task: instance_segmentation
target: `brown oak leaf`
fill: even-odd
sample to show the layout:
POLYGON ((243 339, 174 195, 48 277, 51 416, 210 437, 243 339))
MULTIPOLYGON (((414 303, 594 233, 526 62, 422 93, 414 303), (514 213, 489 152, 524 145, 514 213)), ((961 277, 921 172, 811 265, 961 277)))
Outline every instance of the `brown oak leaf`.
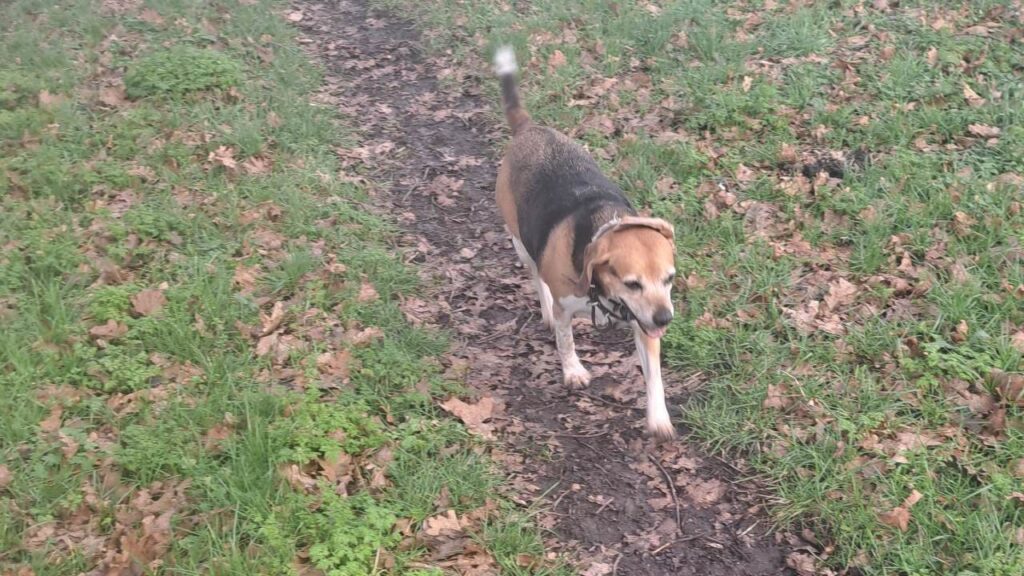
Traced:
POLYGON ((441 404, 442 408, 459 418, 471 432, 479 434, 485 437, 490 437, 493 430, 493 425, 488 423, 494 414, 495 404, 493 398, 486 396, 474 404, 469 404, 457 398, 453 397, 441 404))
POLYGON ((167 300, 162 291, 155 289, 148 289, 135 294, 131 299, 133 310, 138 314, 144 316, 150 316, 155 314, 161 310, 167 302, 167 300))
POLYGON ((113 340, 119 338, 128 332, 127 326, 110 318, 105 324, 92 327, 89 331, 90 336, 96 339, 113 340))
POLYGON ((879 521, 886 525, 893 527, 905 532, 909 526, 909 522, 911 517, 910 510, 923 496, 920 492, 915 489, 911 493, 903 502, 901 505, 894 508, 890 511, 877 514, 879 521))

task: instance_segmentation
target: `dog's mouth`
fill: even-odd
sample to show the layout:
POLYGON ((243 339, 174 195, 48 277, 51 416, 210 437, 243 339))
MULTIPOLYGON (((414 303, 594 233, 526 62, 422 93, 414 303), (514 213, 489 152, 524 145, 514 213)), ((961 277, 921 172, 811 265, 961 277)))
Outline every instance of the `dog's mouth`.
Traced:
POLYGON ((637 322, 637 324, 643 332, 646 335, 650 338, 656 339, 660 339, 665 335, 667 331, 667 327, 646 327, 642 322, 637 322))

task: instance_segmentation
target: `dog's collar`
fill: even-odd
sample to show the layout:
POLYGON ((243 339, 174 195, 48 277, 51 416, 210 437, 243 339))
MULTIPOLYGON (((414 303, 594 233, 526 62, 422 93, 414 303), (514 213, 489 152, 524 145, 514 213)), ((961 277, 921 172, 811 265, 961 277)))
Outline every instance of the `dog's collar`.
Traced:
POLYGON ((612 218, 600 226, 591 238, 590 242, 591 244, 597 241, 602 236, 621 223, 621 218, 617 211, 613 214, 612 218))
MULTIPOLYGON (((634 320, 635 316, 627 305, 619 299, 606 298, 611 307, 602 300, 604 293, 595 280, 590 286, 588 293, 588 303, 591 309, 591 321, 596 326, 596 314, 599 309, 606 316, 621 322, 628 322, 634 320)), ((610 219, 601 225, 591 238, 591 244, 620 224, 621 218, 617 212, 610 219)))
POLYGON ((600 287, 599 287, 596 282, 591 284, 588 294, 588 303, 591 309, 591 314, 592 324, 597 325, 596 318, 596 313, 598 309, 605 315, 621 322, 629 322, 636 319, 635 315, 625 303, 618 299, 607 299, 611 307, 605 304, 602 298, 604 296, 600 287))

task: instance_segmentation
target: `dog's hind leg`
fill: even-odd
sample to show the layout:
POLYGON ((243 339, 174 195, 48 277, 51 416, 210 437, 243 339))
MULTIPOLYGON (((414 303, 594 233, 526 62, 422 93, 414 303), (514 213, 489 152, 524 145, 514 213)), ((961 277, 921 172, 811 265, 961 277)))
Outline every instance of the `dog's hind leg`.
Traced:
POLYGON ((561 305, 556 305, 553 310, 554 329, 557 347, 562 366, 564 382, 571 388, 581 388, 589 383, 591 375, 581 363, 575 349, 572 327, 572 321, 573 315, 571 311, 564 310, 561 305))
POLYGON ((552 316, 553 298, 548 286, 541 278, 535 262, 530 256, 525 247, 515 236, 512 236, 512 241, 518 256, 525 266, 529 269, 540 303, 543 322, 547 326, 553 328, 552 316))

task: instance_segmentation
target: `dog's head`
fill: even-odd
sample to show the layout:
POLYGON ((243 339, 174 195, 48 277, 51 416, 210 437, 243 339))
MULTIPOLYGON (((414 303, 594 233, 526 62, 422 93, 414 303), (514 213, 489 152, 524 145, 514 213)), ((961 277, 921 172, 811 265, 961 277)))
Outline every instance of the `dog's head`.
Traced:
POLYGON ((592 284, 599 286, 605 298, 622 302, 630 309, 640 327, 650 337, 661 337, 673 316, 671 293, 675 272, 674 228, 663 219, 629 216, 612 222, 603 227, 585 250, 582 273, 575 287, 575 294, 580 297, 586 296, 592 284))

